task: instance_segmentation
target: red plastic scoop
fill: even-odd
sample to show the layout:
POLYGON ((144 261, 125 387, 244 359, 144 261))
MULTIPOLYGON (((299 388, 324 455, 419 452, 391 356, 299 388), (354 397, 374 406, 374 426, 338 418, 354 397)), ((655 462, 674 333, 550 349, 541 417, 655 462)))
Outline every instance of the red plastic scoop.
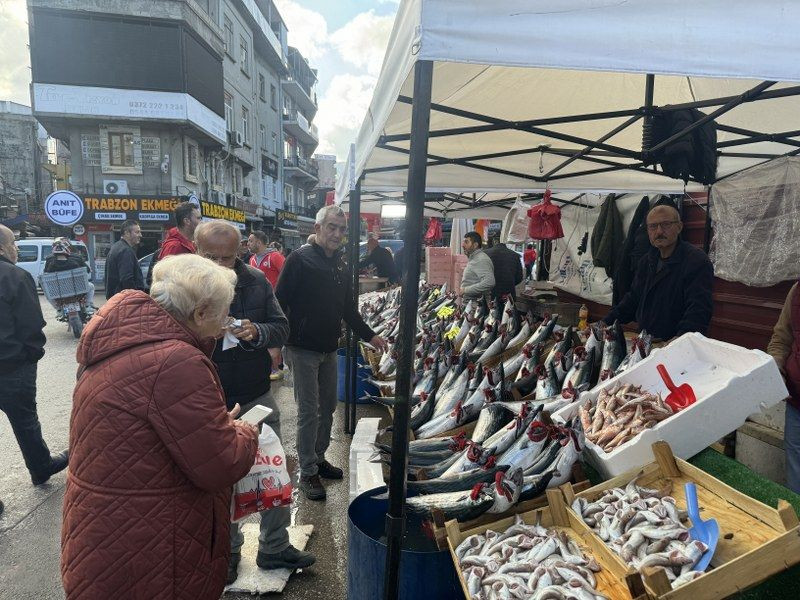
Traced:
POLYGON ((696 402, 696 396, 691 386, 686 383, 676 386, 667 372, 664 364, 658 364, 656 368, 665 384, 671 393, 666 397, 665 402, 668 405, 676 412, 686 408, 696 402))

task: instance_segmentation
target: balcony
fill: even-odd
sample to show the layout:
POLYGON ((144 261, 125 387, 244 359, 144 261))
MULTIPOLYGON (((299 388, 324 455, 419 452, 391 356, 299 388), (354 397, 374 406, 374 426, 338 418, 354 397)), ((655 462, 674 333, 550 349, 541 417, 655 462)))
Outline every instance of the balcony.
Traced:
POLYGON ((304 206, 292 204, 286 204, 286 210, 295 214, 296 215, 310 218, 315 219, 318 208, 311 206, 304 206))
POLYGON ((309 122, 299 111, 284 109, 282 119, 283 128, 287 133, 295 138, 301 144, 315 148, 319 144, 319 139, 317 127, 309 122))
POLYGON ((301 184, 315 184, 318 180, 318 170, 314 161, 301 158, 297 156, 284 158, 284 172, 286 176, 300 180, 301 184))
POLYGON ((316 91, 303 85, 299 79, 292 74, 282 80, 281 84, 284 90, 297 104, 304 113, 314 116, 317 111, 317 98, 316 91))

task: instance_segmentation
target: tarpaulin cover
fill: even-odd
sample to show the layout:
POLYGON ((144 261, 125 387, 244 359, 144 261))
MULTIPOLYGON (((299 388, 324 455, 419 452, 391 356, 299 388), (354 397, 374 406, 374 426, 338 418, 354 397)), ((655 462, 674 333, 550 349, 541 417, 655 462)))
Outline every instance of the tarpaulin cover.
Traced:
POLYGON ((768 286, 800 277, 800 173, 800 157, 787 157, 754 167, 717 183, 712 187, 711 214, 714 230, 710 254, 716 277, 753 286, 768 286))

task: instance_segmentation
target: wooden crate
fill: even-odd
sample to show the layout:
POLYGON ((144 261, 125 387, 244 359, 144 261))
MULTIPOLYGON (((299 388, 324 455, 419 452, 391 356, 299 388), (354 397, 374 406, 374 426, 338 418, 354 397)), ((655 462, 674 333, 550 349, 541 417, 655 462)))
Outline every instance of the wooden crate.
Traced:
MULTIPOLYGON (((734 489, 694 466, 680 459, 675 458, 667 442, 657 442, 652 446, 656 461, 638 470, 633 470, 577 494, 566 484, 563 490, 567 504, 571 505, 575 497, 582 497, 591 502, 601 496, 605 490, 616 487, 623 487, 635 477, 639 486, 659 489, 671 482, 673 487, 671 495, 675 498, 679 507, 686 508, 684 484, 693 481, 697 487, 698 502, 704 519, 713 518, 719 522, 720 538, 709 570, 699 578, 673 590, 663 569, 647 569, 639 576, 650 599, 658 600, 714 600, 724 598, 749 588, 800 562, 800 521, 790 504, 780 499, 776 510, 734 489)), ((569 507, 570 520, 583 535, 595 534, 569 507)), ((618 570, 628 566, 608 548, 609 552, 617 563, 618 570)), ((597 536, 596 541, 605 546, 597 536)))
MULTIPOLYGON (((578 545, 584 553, 592 555, 601 567, 601 571, 596 574, 598 591, 613 600, 646 600, 645 596, 637 592, 635 585, 639 583, 635 580, 633 592, 627 578, 634 572, 626 568, 621 568, 618 562, 614 560, 611 551, 594 535, 576 528, 574 522, 578 518, 568 513, 562 492, 556 488, 547 491, 546 505, 542 508, 518 514, 526 524, 534 524, 539 520, 542 526, 562 531, 578 545), (598 553, 597 543, 601 546, 598 553)), ((476 534, 482 534, 489 529, 500 532, 504 531, 515 522, 516 514, 468 529, 463 529, 456 520, 446 522, 447 543, 465 598, 470 599, 464 579, 461 573, 455 551, 458 545, 469 536, 476 534)))
MULTIPOLYGON (((463 531, 469 530, 488 524, 506 517, 525 513, 548 505, 546 493, 535 498, 518 503, 505 512, 498 514, 490 514, 486 513, 475 519, 461 523, 457 522, 459 529, 463 531)), ((433 511, 432 515, 434 524, 433 529, 434 537, 438 547, 443 550, 447 548, 447 537, 446 524, 441 511, 433 511)), ((590 483, 586 478, 582 466, 577 461, 572 469, 571 488, 575 491, 583 491, 589 489, 590 483)))

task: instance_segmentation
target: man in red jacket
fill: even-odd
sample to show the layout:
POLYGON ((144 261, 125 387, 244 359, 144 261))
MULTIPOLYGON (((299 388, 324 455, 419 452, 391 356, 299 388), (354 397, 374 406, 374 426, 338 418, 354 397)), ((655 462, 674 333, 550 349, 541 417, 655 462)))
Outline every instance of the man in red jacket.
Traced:
POLYGON ((253 231, 250 235, 248 241, 248 250, 251 252, 250 265, 262 271, 274 289, 276 285, 285 260, 280 251, 273 247, 269 247, 269 240, 267 235, 262 231, 253 231))
POLYGON ((187 253, 196 253, 196 247, 192 240, 194 235, 195 230, 201 221, 201 215, 199 207, 189 202, 182 202, 175 209, 175 218, 177 227, 170 228, 158 254, 158 261, 167 256, 176 255, 187 253))

